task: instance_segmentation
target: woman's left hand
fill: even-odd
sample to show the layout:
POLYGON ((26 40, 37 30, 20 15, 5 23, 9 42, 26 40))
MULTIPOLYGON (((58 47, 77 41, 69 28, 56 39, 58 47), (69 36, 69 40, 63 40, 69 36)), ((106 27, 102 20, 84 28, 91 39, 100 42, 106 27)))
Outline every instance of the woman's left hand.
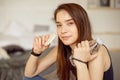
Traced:
POLYGON ((93 55, 90 54, 90 50, 91 50, 89 43, 89 41, 85 40, 87 41, 82 41, 82 42, 77 44, 74 49, 73 52, 73 57, 77 59, 81 60, 85 62, 88 62, 92 60, 96 57, 97 57, 97 53, 93 55))

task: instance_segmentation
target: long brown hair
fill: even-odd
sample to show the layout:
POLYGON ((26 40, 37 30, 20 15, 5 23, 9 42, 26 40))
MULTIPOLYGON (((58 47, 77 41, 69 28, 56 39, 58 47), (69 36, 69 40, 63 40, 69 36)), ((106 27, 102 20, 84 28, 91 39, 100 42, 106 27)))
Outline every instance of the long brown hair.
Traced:
MULTIPOLYGON (((91 32, 91 28, 88 16, 86 12, 80 5, 73 3, 65 3, 67 4, 63 4, 59 5, 57 9, 56 9, 54 13, 54 17, 55 21, 57 17, 56 18, 57 13, 61 10, 66 10, 72 18, 74 21, 77 27, 78 31, 78 37, 79 35, 77 42, 80 43, 81 41, 88 40, 92 40, 91 32)), ((77 76, 75 68, 73 68, 71 64, 70 65, 69 57, 71 54, 71 48, 68 46, 63 44, 63 43, 58 37, 58 53, 57 57, 58 67, 57 73, 60 80, 69 80, 70 75, 70 71, 74 69, 74 72, 76 73, 74 73, 77 78, 77 76)))

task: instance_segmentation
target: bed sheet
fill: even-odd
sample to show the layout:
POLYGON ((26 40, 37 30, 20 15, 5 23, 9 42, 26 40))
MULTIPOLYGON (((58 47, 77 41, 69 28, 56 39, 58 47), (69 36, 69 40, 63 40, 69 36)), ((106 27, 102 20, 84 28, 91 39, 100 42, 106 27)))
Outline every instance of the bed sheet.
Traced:
POLYGON ((28 50, 32 48, 33 43, 34 35, 31 34, 18 37, 11 36, 0 34, 0 47, 1 47, 13 44, 23 47, 23 48, 28 50))

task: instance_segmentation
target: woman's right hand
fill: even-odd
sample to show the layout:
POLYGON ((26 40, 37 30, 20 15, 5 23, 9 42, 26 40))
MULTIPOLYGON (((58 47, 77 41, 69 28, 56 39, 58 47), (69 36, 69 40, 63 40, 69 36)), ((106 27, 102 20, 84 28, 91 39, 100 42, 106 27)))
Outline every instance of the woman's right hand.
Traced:
POLYGON ((49 36, 50 35, 43 35, 41 36, 36 36, 34 39, 33 48, 33 52, 39 54, 40 54, 50 46, 48 45, 46 46, 44 45, 47 40, 48 40, 49 36))

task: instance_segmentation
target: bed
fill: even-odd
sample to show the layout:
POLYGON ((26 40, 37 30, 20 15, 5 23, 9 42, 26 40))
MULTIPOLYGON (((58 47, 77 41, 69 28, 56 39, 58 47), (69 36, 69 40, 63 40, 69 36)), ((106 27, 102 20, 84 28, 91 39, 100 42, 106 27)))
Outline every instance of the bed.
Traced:
POLYGON ((25 51, 23 54, 19 55, 10 55, 11 58, 6 60, 0 60, 0 80, 22 80, 24 69, 26 62, 27 58, 29 55, 29 51, 25 51))
MULTIPOLYGON (((9 23, 11 24, 7 26, 5 30, 0 33, 0 48, 4 49, 10 58, 8 59, 0 59, 0 80, 22 80, 25 66, 27 60, 30 54, 33 44, 33 40, 36 35, 45 33, 47 32, 47 33, 50 31, 45 31, 47 28, 46 29, 42 28, 44 29, 38 28, 39 27, 41 27, 37 25, 37 27, 35 30, 35 33, 34 31, 32 32, 28 32, 30 31, 26 30, 24 26, 19 23, 13 22, 11 23, 9 23), (44 31, 42 32, 41 30, 42 30, 44 31), (39 32, 40 30, 41 32, 39 32)), ((52 66, 52 67, 44 72, 43 72, 39 75, 46 77, 46 78, 49 77, 44 75, 47 74, 54 70, 55 69, 55 65, 52 66)), ((52 46, 50 46, 50 48, 44 52, 43 56, 48 53, 48 51, 52 49, 52 46)), ((0 49, 0 55, 5 53, 3 53, 0 49)))
POLYGON ((26 60, 28 56, 29 52, 30 51, 32 47, 33 39, 34 36, 31 33, 27 32, 24 28, 23 29, 21 25, 17 25, 17 24, 13 22, 13 23, 10 24, 4 31, 0 33, 0 58, 1 56, 0 61, 0 80, 22 80, 23 72, 25 66, 26 60), (10 58, 5 58, 2 56, 7 56, 6 55, 10 58))
MULTIPOLYGON (((11 54, 10 55, 11 58, 6 60, 0 60, 0 80, 22 80, 24 75, 24 70, 26 62, 27 61, 30 54, 31 50, 26 50, 21 54, 17 55, 11 54)), ((39 75, 45 78, 47 79, 45 80, 57 80, 57 76, 55 76, 56 74, 56 70, 55 72, 56 68, 56 64, 53 64, 53 65, 48 68, 48 69, 41 73, 39 75)), ((42 57, 46 55, 47 55, 47 53, 54 47, 51 47, 47 49, 40 57, 42 57)))

